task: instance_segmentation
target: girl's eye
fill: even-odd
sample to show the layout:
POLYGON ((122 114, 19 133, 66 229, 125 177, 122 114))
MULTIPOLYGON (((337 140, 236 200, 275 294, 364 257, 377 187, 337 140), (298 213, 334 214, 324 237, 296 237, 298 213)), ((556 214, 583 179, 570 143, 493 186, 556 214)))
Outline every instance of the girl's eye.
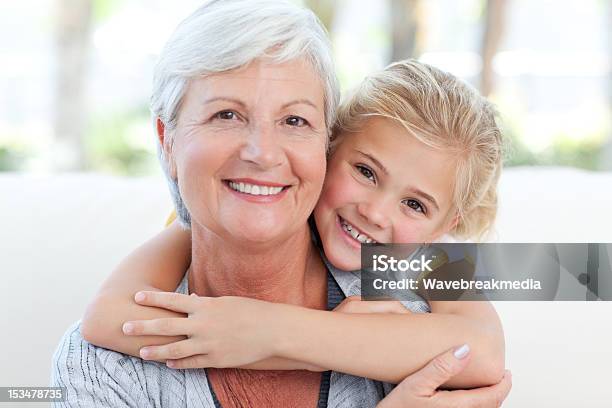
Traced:
POLYGON ((238 118, 238 116, 236 112, 227 110, 225 111, 221 111, 215 114, 214 117, 215 119, 228 120, 234 120, 238 118))
POLYGON ((403 203, 413 210, 417 212, 424 213, 422 214, 426 213, 425 207, 418 201, 413 199, 407 199, 402 201, 403 203))
POLYGON ((373 182, 375 182, 376 181, 374 172, 372 170, 365 166, 361 165, 356 165, 356 167, 361 174, 369 180, 373 182))
POLYGON ((289 116, 285 121, 286 124, 293 127, 301 127, 305 126, 309 124, 305 119, 298 116, 289 116))

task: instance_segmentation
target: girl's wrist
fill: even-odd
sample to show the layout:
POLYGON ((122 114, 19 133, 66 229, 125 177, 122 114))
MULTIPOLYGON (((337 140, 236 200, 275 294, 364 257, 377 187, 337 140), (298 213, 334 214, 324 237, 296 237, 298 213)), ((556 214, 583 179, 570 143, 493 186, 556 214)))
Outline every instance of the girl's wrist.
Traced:
POLYGON ((270 319, 270 342, 272 351, 276 357, 294 359, 299 346, 300 341, 305 337, 302 335, 304 328, 304 322, 302 313, 307 313, 309 310, 295 306, 283 304, 274 304, 275 312, 268 315, 270 319))

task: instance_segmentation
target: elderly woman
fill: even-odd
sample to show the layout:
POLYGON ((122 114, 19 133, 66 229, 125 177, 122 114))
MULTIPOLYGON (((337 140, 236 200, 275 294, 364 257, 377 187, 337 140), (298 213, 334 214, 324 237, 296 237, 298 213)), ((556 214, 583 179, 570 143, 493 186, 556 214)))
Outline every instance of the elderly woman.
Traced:
MULTIPOLYGON (((319 309, 331 308, 344 296, 327 271, 313 243, 307 221, 320 194, 325 174, 328 137, 339 96, 326 34, 312 13, 289 3, 245 0, 216 0, 199 9, 179 26, 163 51, 156 69, 152 102, 161 158, 181 222, 192 230, 192 264, 177 292, 209 296, 243 296, 319 309), (267 193, 259 195, 239 194, 234 187, 242 182, 267 193)), ((227 406, 286 407, 311 406, 373 406, 385 396, 381 383, 347 375, 304 371, 256 371, 233 369, 173 370, 160 363, 143 360, 93 346, 82 339, 78 323, 68 330, 54 357, 53 384, 66 387, 68 406, 183 406, 208 407, 227 406)), ((446 354, 403 386, 385 402, 420 404, 418 399, 430 394, 462 365, 446 354), (435 373, 440 366, 448 368, 447 372, 435 373)))

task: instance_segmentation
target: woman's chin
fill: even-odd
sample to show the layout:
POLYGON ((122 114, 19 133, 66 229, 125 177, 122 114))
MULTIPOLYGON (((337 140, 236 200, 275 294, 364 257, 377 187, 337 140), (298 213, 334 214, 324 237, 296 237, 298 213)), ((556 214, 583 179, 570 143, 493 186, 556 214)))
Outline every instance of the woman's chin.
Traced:
POLYGON ((229 231, 229 235, 234 239, 242 242, 255 244, 276 243, 286 239, 290 234, 283 229, 277 227, 279 226, 270 225, 269 227, 261 226, 254 228, 250 228, 242 226, 237 227, 234 231, 229 231))

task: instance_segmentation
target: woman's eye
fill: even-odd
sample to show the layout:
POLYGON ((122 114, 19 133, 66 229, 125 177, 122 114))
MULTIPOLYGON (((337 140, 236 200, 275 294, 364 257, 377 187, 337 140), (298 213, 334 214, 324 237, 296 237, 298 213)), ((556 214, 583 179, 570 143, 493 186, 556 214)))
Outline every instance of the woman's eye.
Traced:
POLYGON ((407 200, 403 200, 403 203, 413 210, 421 213, 425 213, 425 208, 419 201, 412 199, 405 199, 407 200))
POLYGON ((214 117, 215 119, 228 120, 234 120, 238 118, 238 115, 233 111, 221 111, 217 113, 216 113, 214 117))
POLYGON ((304 118, 303 118, 296 116, 289 116, 285 121, 286 124, 293 127, 302 127, 309 124, 308 123, 304 118))
POLYGON ((368 179, 373 182, 375 182, 375 176, 373 171, 367 167, 362 165, 356 165, 356 167, 361 174, 368 179))

